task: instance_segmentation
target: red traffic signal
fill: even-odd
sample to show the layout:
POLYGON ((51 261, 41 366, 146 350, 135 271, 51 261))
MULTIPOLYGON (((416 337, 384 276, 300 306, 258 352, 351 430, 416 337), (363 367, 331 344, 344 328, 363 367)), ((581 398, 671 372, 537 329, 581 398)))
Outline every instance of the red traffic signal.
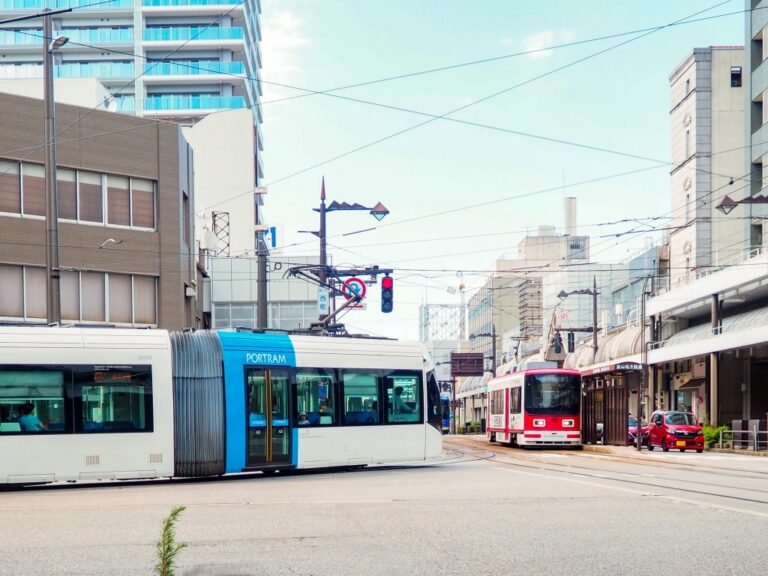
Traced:
POLYGON ((384 313, 390 313, 393 309, 393 278, 389 276, 385 276, 381 282, 381 311, 384 313))

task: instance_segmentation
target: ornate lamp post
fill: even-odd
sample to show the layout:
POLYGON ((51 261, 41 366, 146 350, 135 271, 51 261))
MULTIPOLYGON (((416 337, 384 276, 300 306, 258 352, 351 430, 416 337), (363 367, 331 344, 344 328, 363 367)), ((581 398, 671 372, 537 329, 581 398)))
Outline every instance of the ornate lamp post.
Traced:
POLYGON ((725 194, 720 204, 715 208, 724 214, 727 215, 740 204, 768 204, 768 195, 762 195, 748 196, 739 201, 735 201, 729 196, 725 194))
MULTIPOLYGON (((320 227, 319 232, 311 231, 310 233, 314 234, 320 238, 320 268, 317 275, 322 287, 327 281, 327 257, 326 240, 327 236, 326 219, 326 213, 336 211, 367 211, 380 222, 390 212, 381 202, 377 202, 373 207, 367 207, 357 203, 351 204, 343 202, 332 201, 330 205, 326 205, 326 195, 324 178, 323 176, 320 198, 320 207, 312 209, 320 214, 320 227)), ((322 313, 319 318, 322 322, 327 315, 322 313)))

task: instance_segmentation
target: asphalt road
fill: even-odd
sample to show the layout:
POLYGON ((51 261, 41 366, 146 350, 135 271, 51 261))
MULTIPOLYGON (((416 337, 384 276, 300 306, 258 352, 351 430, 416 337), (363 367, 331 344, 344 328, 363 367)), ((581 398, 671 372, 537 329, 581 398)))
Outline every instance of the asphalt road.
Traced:
POLYGON ((64 574, 69 575, 151 575, 162 518, 177 504, 187 506, 178 523, 177 539, 190 545, 179 554, 177 575, 385 575, 398 574, 493 575, 702 574, 757 575, 768 574, 768 459, 716 454, 594 454, 586 452, 525 451, 489 445, 475 438, 448 439, 443 461, 424 466, 383 468, 360 471, 263 477, 259 475, 232 480, 54 487, 0 493, 0 575, 64 574))

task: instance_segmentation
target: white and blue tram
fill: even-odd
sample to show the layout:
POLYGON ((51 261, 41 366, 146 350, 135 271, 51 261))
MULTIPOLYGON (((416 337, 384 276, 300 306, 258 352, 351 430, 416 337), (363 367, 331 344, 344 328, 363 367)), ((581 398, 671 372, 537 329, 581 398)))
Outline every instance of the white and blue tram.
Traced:
POLYGON ((381 463, 423 461, 439 457, 442 451, 440 401, 435 376, 419 344, 398 341, 263 333, 221 332, 175 332, 102 328, 1 327, 0 332, 0 484, 24 484, 52 482, 175 477, 204 477, 253 471, 362 466, 381 463))

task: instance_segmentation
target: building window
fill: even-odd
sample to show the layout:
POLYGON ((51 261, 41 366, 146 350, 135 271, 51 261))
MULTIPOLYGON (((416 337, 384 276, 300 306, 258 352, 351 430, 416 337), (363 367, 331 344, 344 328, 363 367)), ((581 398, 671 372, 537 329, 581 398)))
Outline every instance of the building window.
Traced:
POLYGON ((58 207, 59 219, 77 220, 77 189, 76 172, 72 170, 57 168, 57 189, 58 207))
MULTIPOLYGON (((152 276, 137 276, 115 273, 63 271, 61 275, 61 312, 63 320, 74 322, 108 322, 124 324, 157 325, 157 278, 152 276)), ((0 284, 3 288, 3 297, 0 301, 0 318, 19 320, 45 320, 47 302, 46 295, 47 277, 45 268, 22 266, 0 265, 0 284)))
POLYGON ((109 286, 109 321, 119 323, 130 323, 132 319, 132 312, 131 308, 132 300, 132 284, 130 275, 118 274, 109 274, 108 280, 109 286))
POLYGON ((686 160, 691 156, 690 130, 686 130, 685 135, 685 158, 686 160))
POLYGON ((108 223, 113 225, 130 226, 130 200, 129 179, 124 177, 108 175, 108 201, 107 205, 108 223))
POLYGON ((16 214, 20 214, 21 210, 21 194, 19 170, 19 162, 0 160, 0 212, 7 212, 16 214))
POLYGON ((71 271, 63 271, 61 274, 60 286, 61 294, 61 314, 62 320, 73 321, 79 321, 80 317, 80 292, 79 273, 71 271))
MULTIPOLYGON (((106 175, 106 187, 104 174, 58 167, 57 172, 57 191, 59 219, 150 229, 156 229, 156 183, 151 180, 112 175, 106 175)), ((45 175, 44 165, 0 159, 0 212, 39 216, 46 216, 45 175)), ((190 231, 185 230, 189 242, 190 231)))
POLYGON ((155 215, 154 184, 151 180, 131 179, 132 224, 134 227, 151 228, 155 228, 155 215))
POLYGON ((742 87, 742 66, 732 66, 730 69, 730 73, 731 87, 742 87))
POLYGON ((100 174, 89 172, 79 172, 79 219, 83 221, 100 223, 103 222, 103 205, 102 178, 100 174))
POLYGON ((686 96, 689 92, 690 94, 690 79, 686 79, 685 84, 685 90, 686 96))
POLYGON ((26 318, 38 318, 43 319, 47 317, 47 273, 45 268, 25 267, 24 272, 25 314, 26 318))
POLYGON ((0 284, 3 288, 3 296, 0 300, 0 317, 23 317, 24 313, 23 272, 22 266, 14 266, 0 265, 0 284))
POLYGON ((43 165, 29 164, 24 163, 22 166, 22 194, 23 214, 30 215, 45 216, 46 212, 45 189, 45 173, 43 165))
POLYGON ((82 294, 81 303, 81 312, 83 321, 103 322, 106 320, 105 313, 105 276, 103 273, 89 272, 81 272, 81 279, 82 294))

